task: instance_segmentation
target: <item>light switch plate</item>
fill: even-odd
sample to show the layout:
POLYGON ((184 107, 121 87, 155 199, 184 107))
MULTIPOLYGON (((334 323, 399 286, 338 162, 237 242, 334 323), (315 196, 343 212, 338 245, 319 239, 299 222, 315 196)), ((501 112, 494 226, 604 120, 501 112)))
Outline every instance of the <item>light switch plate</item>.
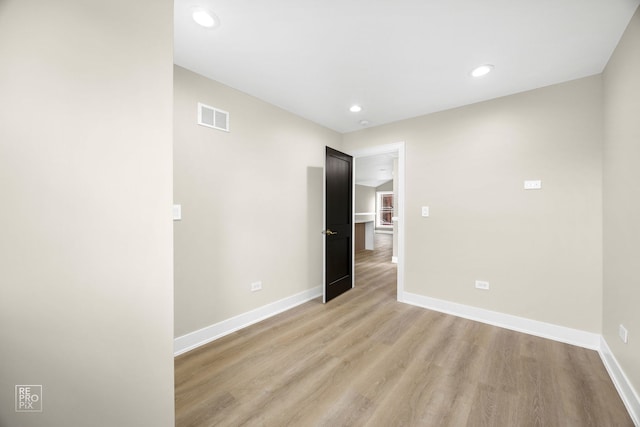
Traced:
POLYGON ((621 340, 626 344, 628 343, 628 332, 626 328, 621 324, 619 326, 619 335, 621 340))
POLYGON ((177 204, 174 204, 173 207, 173 220, 180 220, 182 219, 181 210, 181 205, 177 204))
POLYGON ((429 217, 429 207, 427 206, 423 206, 421 209, 421 213, 422 217, 429 217))

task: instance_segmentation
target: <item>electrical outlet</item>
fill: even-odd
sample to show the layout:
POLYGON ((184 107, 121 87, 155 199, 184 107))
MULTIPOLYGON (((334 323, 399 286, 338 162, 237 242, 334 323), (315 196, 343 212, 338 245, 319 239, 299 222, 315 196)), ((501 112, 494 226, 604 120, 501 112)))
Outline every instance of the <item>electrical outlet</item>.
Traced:
POLYGON ((524 182, 524 189, 527 190, 534 190, 541 189, 541 180, 527 180, 525 181, 524 182))
POLYGON ((476 288, 484 290, 489 290, 489 282, 477 280, 475 282, 475 288, 476 288))
POLYGON ((619 335, 621 339, 625 344, 628 343, 628 332, 626 328, 621 324, 619 326, 619 335))
POLYGON ((251 283, 251 292, 255 292, 261 290, 262 288, 262 283, 261 281, 258 281, 251 283))

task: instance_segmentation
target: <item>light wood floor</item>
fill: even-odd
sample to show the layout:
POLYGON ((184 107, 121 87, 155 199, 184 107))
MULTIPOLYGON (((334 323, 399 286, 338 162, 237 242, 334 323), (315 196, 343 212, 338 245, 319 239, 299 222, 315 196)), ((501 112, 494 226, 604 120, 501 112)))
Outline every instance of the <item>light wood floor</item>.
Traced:
POLYGON ((403 304, 396 301, 395 265, 390 263, 390 236, 376 235, 378 250, 357 254, 356 288, 324 305, 317 299, 178 357, 175 365, 176 426, 600 426, 634 426, 597 353, 587 350, 403 304))

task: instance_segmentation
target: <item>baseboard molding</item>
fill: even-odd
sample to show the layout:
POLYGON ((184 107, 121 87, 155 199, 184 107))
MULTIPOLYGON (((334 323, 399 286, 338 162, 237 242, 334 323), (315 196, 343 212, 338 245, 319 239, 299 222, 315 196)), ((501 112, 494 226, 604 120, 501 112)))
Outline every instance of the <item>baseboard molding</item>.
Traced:
POLYGON ((393 231, 391 230, 375 229, 375 233, 378 234, 388 234, 392 235, 393 233, 393 231))
POLYGON ((285 311, 322 295, 322 288, 319 286, 291 296, 217 323, 174 339, 174 356, 177 356, 236 331, 285 311))
POLYGON ((635 425, 640 427, 640 397, 627 378, 608 345, 604 337, 601 336, 599 354, 621 398, 635 425))
POLYGON ((500 327, 516 331, 594 350, 600 350, 600 335, 588 332, 529 319, 461 304, 410 293, 404 292, 402 302, 413 305, 500 327))

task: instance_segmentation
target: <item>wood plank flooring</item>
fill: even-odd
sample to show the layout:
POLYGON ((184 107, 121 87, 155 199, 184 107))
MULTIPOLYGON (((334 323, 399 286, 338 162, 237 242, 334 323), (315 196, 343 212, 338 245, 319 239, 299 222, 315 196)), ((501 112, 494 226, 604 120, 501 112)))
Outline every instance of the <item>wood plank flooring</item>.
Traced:
POLYGON ((391 263, 391 235, 376 235, 376 251, 360 251, 356 258, 356 287, 327 304, 314 300, 180 356, 175 361, 176 426, 539 426, 634 426, 596 352, 403 304, 396 301, 395 265, 391 263))

